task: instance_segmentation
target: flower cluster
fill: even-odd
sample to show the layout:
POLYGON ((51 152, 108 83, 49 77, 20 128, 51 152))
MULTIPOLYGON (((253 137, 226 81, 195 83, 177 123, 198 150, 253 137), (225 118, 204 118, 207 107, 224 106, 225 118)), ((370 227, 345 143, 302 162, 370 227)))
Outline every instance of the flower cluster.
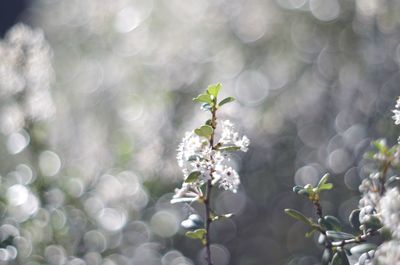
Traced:
POLYGON ((395 107, 394 111, 393 109, 392 111, 394 115, 392 117, 396 125, 400 125, 400 97, 398 97, 395 107))
POLYGON ((177 161, 182 170, 185 181, 180 189, 176 189, 172 202, 190 202, 195 201, 203 196, 200 187, 205 184, 208 180, 212 180, 212 185, 216 185, 225 190, 236 192, 240 183, 240 179, 238 173, 231 167, 226 164, 230 161, 230 153, 235 150, 239 150, 246 152, 250 143, 249 139, 245 136, 240 137, 232 122, 228 120, 220 121, 222 128, 221 135, 216 144, 217 148, 212 147, 209 138, 197 135, 194 131, 186 133, 182 141, 177 150, 177 161), (195 180, 191 179, 193 171, 196 176, 195 180))

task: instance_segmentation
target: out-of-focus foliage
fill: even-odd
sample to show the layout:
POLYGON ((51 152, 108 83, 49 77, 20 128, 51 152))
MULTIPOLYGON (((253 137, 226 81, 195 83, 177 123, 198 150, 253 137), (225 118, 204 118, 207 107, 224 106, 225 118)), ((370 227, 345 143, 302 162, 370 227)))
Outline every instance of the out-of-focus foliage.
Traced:
POLYGON ((2 132, 0 170, 5 195, 12 194, 10 204, 33 206, 35 210, 9 212, 10 220, 2 221, 22 229, 27 258, 41 263, 62 264, 67 260, 72 264, 184 264, 193 263, 173 249, 178 249, 198 264, 199 245, 189 244, 179 227, 187 212, 169 204, 175 184, 181 177, 175 158, 175 149, 185 130, 195 127, 195 121, 203 118, 201 111, 193 111, 189 100, 209 83, 222 82, 227 96, 233 94, 240 104, 227 105, 222 117, 235 117, 252 140, 252 149, 241 160, 242 185, 236 194, 222 193, 215 208, 223 212, 234 212, 236 216, 213 227, 213 245, 219 264, 318 264, 320 251, 304 235, 308 228, 300 222, 294 223, 281 212, 286 207, 308 210, 307 204, 289 191, 293 181, 300 186, 310 183, 316 185, 322 172, 331 171, 336 195, 327 194, 321 202, 327 213, 337 215, 343 222, 359 202, 358 187, 368 165, 358 163, 371 137, 397 135, 390 125, 389 111, 398 92, 400 55, 399 14, 400 5, 397 1, 293 0, 200 1, 196 0, 36 0, 25 14, 26 21, 42 30, 52 49, 51 53, 40 35, 26 30, 15 41, 6 39, 1 44, 7 51, 28 41, 26 48, 2 55, 1 68, 2 132), (31 107, 43 108, 34 115, 45 115, 47 120, 37 123, 28 109, 31 91, 42 93, 31 107), (51 100, 47 95, 52 82, 51 100), (53 69, 47 62, 51 57, 53 69), (10 64, 18 68, 10 70, 10 64))

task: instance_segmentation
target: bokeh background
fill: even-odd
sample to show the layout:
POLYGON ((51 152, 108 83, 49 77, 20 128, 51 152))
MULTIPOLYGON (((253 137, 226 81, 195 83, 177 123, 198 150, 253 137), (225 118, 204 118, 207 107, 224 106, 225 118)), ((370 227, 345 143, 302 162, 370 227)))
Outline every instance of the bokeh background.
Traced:
POLYGON ((390 110, 400 92, 400 3, 395 0, 212 0, 48 0, 14 1, 1 1, 0 84, 0 159, 1 189, 0 264, 101 265, 180 265, 205 264, 199 257, 202 249, 200 243, 186 238, 180 223, 194 209, 169 203, 174 189, 183 180, 175 159, 176 148, 185 132, 201 124, 207 116, 190 100, 212 83, 222 82, 222 94, 236 96, 237 102, 224 108, 219 117, 233 120, 252 141, 249 152, 236 158, 242 184, 238 193, 220 192, 214 196, 215 208, 222 213, 235 212, 234 218, 213 224, 212 231, 215 265, 239 265, 319 264, 320 250, 313 239, 303 238, 308 228, 284 215, 283 209, 291 207, 312 215, 310 203, 290 192, 293 185, 315 184, 324 172, 330 172, 336 188, 322 197, 325 212, 336 215, 345 223, 350 211, 357 206, 359 198, 358 185, 367 173, 362 158, 372 139, 385 136, 394 141, 399 132, 392 125, 390 110))

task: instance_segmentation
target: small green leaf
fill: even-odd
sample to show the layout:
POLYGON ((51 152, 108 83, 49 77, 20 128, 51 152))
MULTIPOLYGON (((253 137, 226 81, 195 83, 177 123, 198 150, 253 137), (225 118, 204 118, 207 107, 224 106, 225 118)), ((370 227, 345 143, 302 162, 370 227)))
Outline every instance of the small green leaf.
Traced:
POLYGON ((371 215, 363 224, 363 226, 364 224, 366 229, 371 229, 376 230, 382 227, 383 226, 379 218, 375 216, 371 215))
POLYGON ((359 229, 360 225, 361 225, 359 220, 360 210, 361 209, 356 209, 352 211, 349 217, 349 221, 351 225, 354 229, 359 229))
POLYGON ((307 224, 312 225, 312 222, 305 216, 301 213, 293 209, 285 209, 284 212, 290 216, 295 219, 303 222, 307 224))
POLYGON ((365 243, 354 246, 350 250, 350 252, 353 254, 361 254, 377 248, 377 245, 370 243, 365 243))
POLYGON ((195 134, 199 135, 197 136, 201 136, 207 138, 208 138, 212 135, 213 131, 213 128, 211 126, 207 125, 204 125, 199 128, 194 130, 195 134))
POLYGON ((203 103, 201 107, 202 110, 207 111, 211 111, 212 110, 212 106, 208 103, 203 103))
POLYGON ((329 177, 329 175, 327 172, 320 180, 317 187, 318 187, 323 184, 324 184, 328 181, 329 177))
POLYGON ((319 192, 320 191, 325 190, 331 190, 333 188, 333 184, 331 183, 325 183, 321 185, 318 187, 319 192))
POLYGON ((339 252, 335 253, 332 259, 331 265, 350 265, 350 264, 347 257, 345 253, 341 251, 337 251, 339 252))
POLYGON ((208 86, 207 91, 208 94, 214 96, 212 97, 217 98, 220 90, 222 86, 220 83, 216 83, 218 84, 208 86))
POLYGON ((304 190, 304 188, 300 186, 294 186, 293 188, 293 192, 298 193, 303 190, 304 190))
POLYGON ((330 248, 325 248, 325 249, 322 255, 321 261, 321 265, 329 265, 329 263, 332 257, 333 252, 332 251, 330 248))
POLYGON ((329 239, 338 240, 343 240, 350 239, 354 238, 354 235, 343 232, 331 230, 327 230, 329 231, 326 231, 326 235, 329 239))
POLYGON ((197 229, 193 231, 189 231, 185 233, 187 234, 185 234, 188 238, 195 239, 203 240, 204 236, 205 238, 206 230, 204 229, 197 229))
POLYGON ((306 232, 305 235, 306 238, 311 238, 316 231, 314 228, 313 230, 306 232))
POLYGON ((187 183, 191 183, 197 181, 199 176, 201 175, 201 172, 197 171, 193 171, 195 172, 191 172, 185 180, 184 182, 187 183))
POLYGON ((236 146, 222 146, 224 147, 219 147, 218 150, 223 151, 235 151, 240 150, 240 147, 236 146))
POLYGON ((235 101, 235 98, 233 97, 228 97, 224 99, 217 105, 221 106, 228 103, 235 101))
POLYGON ((206 103, 207 103, 211 105, 213 105, 213 102, 210 96, 211 95, 205 94, 201 94, 192 100, 195 102, 206 103))
POLYGON ((321 179, 318 184, 317 187, 317 191, 328 190, 332 189, 333 188, 333 184, 331 183, 327 183, 327 182, 329 178, 329 174, 325 174, 321 179))
POLYGON ((341 222, 335 217, 330 215, 328 215, 324 217, 325 222, 328 223, 329 228, 326 229, 331 230, 340 231, 342 228, 341 222))
POLYGON ((383 139, 378 139, 380 140, 376 140, 372 142, 372 144, 379 152, 383 154, 387 152, 388 150, 388 146, 387 148, 386 141, 383 139))

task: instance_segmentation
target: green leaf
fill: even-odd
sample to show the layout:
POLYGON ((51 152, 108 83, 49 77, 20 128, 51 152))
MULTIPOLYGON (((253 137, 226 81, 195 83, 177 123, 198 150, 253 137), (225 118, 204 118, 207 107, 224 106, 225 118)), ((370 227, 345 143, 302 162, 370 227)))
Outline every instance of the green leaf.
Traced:
POLYGON ((361 254, 377 248, 377 245, 370 243, 365 243, 354 246, 350 250, 350 252, 353 254, 361 254))
POLYGON ((325 249, 322 255, 321 261, 321 265, 329 265, 329 263, 332 257, 332 253, 333 254, 331 249, 329 248, 325 248, 325 249))
POLYGON ((228 97, 224 99, 217 105, 221 106, 228 103, 235 101, 235 98, 233 97, 228 97))
POLYGON ((218 150, 223 151, 235 151, 240 150, 240 147, 236 146, 225 146, 223 147, 219 147, 218 150))
POLYGON ((366 229, 371 229, 376 230, 382 227, 383 226, 379 218, 375 216, 370 216, 367 221, 362 224, 365 225, 366 229))
POLYGON ((326 231, 326 235, 329 239, 338 240, 343 240, 350 239, 354 238, 354 235, 343 232, 331 230, 327 230, 329 231, 326 231))
POLYGON ((197 229, 193 231, 189 231, 185 233, 187 234, 185 234, 188 238, 195 239, 203 240, 204 236, 205 238, 206 230, 204 229, 197 229))
POLYGON ((312 225, 312 222, 305 216, 301 213, 293 209, 285 209, 284 212, 290 216, 295 219, 303 222, 307 224, 312 225))
POLYGON ((330 215, 328 215, 324 217, 325 222, 331 227, 326 229, 330 230, 333 230, 338 231, 342 230, 342 226, 340 221, 335 217, 330 215))
POLYGON ((331 183, 327 183, 327 182, 329 178, 329 174, 325 174, 321 179, 318 184, 317 187, 317 191, 328 190, 332 189, 333 188, 333 184, 331 183))
POLYGON ((191 172, 187 178, 186 178, 184 182, 187 183, 191 183, 197 181, 199 176, 201 175, 201 172, 197 171, 192 171, 194 172, 191 172))
POLYGON ((298 193, 303 190, 304 190, 304 188, 300 186, 294 186, 293 188, 293 192, 298 193))
POLYGON ((336 253, 335 253, 332 259, 331 265, 350 265, 350 264, 347 257, 345 253, 341 251, 336 253))
POLYGON ((327 172, 320 180, 317 187, 318 187, 323 184, 324 184, 328 181, 329 177, 329 175, 327 172))
POLYGON ((387 148, 386 141, 383 139, 378 139, 380 140, 376 140, 372 142, 372 145, 381 153, 386 153, 388 150, 388 146, 387 148))
POLYGON ((211 95, 205 94, 201 94, 199 95, 195 98, 193 100, 194 102, 207 103, 211 105, 213 105, 213 102, 210 96, 211 95))
POLYGON ((325 190, 331 190, 333 188, 333 184, 331 183, 326 183, 321 185, 318 187, 319 192, 320 191, 325 190))
POLYGON ((359 220, 360 210, 361 209, 356 209, 352 211, 349 217, 349 221, 352 227, 355 229, 359 230, 360 225, 361 225, 359 220))
POLYGON ((218 84, 208 86, 207 91, 208 94, 214 96, 212 97, 217 98, 220 90, 222 86, 220 83, 216 83, 218 84))
POLYGON ((212 110, 212 106, 208 103, 203 103, 201 107, 202 110, 207 111, 211 111, 212 110))
POLYGON ((306 232, 305 235, 306 238, 311 238, 312 236, 316 231, 314 228, 313 230, 306 232))
POLYGON ((213 128, 211 126, 207 125, 204 125, 199 128, 194 130, 195 134, 199 135, 197 136, 201 136, 207 138, 208 138, 212 135, 213 131, 213 128))

